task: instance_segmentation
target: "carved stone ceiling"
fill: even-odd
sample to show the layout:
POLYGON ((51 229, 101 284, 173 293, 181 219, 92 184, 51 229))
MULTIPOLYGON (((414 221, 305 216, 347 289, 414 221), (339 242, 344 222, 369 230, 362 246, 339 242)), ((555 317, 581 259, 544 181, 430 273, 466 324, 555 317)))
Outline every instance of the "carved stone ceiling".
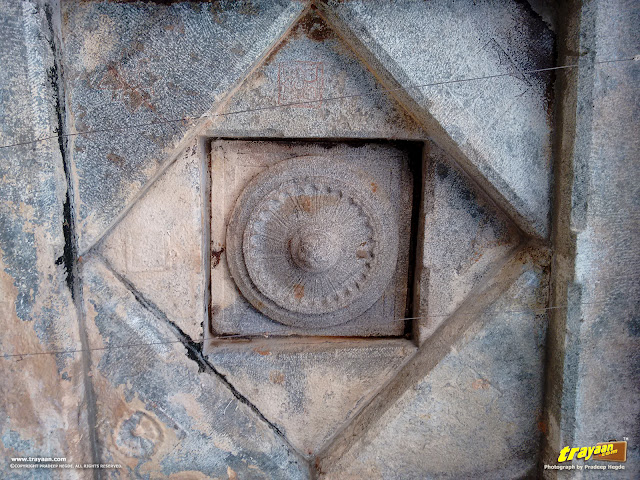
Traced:
MULTIPOLYGON (((157 65, 131 49, 131 60, 110 71, 109 48, 99 65, 79 64, 71 70, 72 109, 77 127, 91 126, 101 98, 110 97, 130 109, 136 118, 208 113, 196 122, 144 134, 144 150, 100 135, 76 140, 74 154, 81 206, 81 244, 86 261, 88 309, 97 311, 91 327, 107 346, 120 336, 109 324, 109 287, 128 306, 127 291, 159 322, 180 339, 205 370, 215 373, 253 413, 302 462, 318 455, 327 472, 336 452, 356 448, 347 437, 353 428, 369 432, 377 422, 370 410, 377 406, 383 412, 430 374, 460 362, 472 369, 470 358, 483 350, 463 334, 492 325, 508 344, 534 344, 546 325, 505 332, 485 310, 498 301, 507 306, 523 301, 537 307, 546 305, 546 257, 524 248, 528 239, 546 237, 548 206, 548 128, 544 90, 547 77, 524 75, 520 71, 548 61, 541 46, 540 57, 527 60, 505 40, 505 31, 483 31, 480 39, 462 38, 474 55, 452 65, 431 65, 426 76, 383 32, 374 17, 384 4, 353 3, 304 10, 275 2, 255 18, 238 17, 233 27, 250 31, 235 43, 227 39, 238 71, 218 73, 201 84, 196 72, 193 79, 203 90, 196 109, 166 112, 160 86, 149 79, 157 65), (452 84, 425 91, 415 85, 434 81, 429 75, 446 72, 446 81, 477 72, 478 61, 485 71, 516 72, 478 94, 452 84), (131 169, 133 181, 118 180, 118 186, 103 184, 113 169, 131 169), (414 235, 417 266, 410 263, 411 209, 419 209, 414 235), (536 178, 530 185, 519 185, 515 179, 526 163, 536 178), (415 314, 406 328, 407 294, 415 314), (496 130, 513 137, 513 145, 494 135, 496 130), (107 165, 97 151, 109 151, 107 165), (262 39, 280 37, 267 46, 262 39), (452 360, 450 351, 465 351, 452 360), (395 65, 390 56, 405 59, 395 65), (525 113, 516 112, 524 101, 525 113)), ((530 364, 532 403, 538 406, 541 398, 542 358, 537 350, 524 349, 518 365, 530 364)), ((453 381, 475 399, 475 381, 502 382, 489 367, 453 381)), ((71 27, 87 13, 80 7, 66 7, 69 60, 82 53, 71 27)), ((445 34, 437 41, 417 35, 416 61, 426 62, 431 48, 450 46, 445 34)), ((189 33, 191 15, 206 15, 200 6, 191 13, 167 6, 177 28, 189 33)), ((137 310, 127 306, 111 313, 137 338, 137 310)), ((105 369, 118 370, 119 360, 105 355, 95 361, 105 385, 118 381, 105 369)), ((491 344, 483 354, 488 365, 501 363, 501 345, 491 344)), ((507 409, 516 400, 496 386, 495 405, 507 409)), ((105 38, 116 27, 105 21, 96 26, 105 38)), ((209 54, 190 48, 193 63, 209 54)), ((144 399, 144 378, 132 393, 144 399)), ((187 395, 167 385, 167 397, 187 395)), ((468 15, 463 18, 475 32, 479 24, 468 15)), ((202 401, 201 413, 211 409, 210 401, 202 401)), ((434 10, 445 19, 457 14, 434 10)), ((161 418, 152 405, 147 407, 154 418, 161 418)), ((156 38, 174 35, 170 27, 156 38)), ((529 411, 515 421, 529 422, 529 411)), ((411 17, 412 5, 399 13, 411 17)), ((446 405, 446 394, 433 405, 446 405)), ((100 410, 101 419, 115 414, 100 410)), ((201 36, 193 45, 207 44, 201 36)))

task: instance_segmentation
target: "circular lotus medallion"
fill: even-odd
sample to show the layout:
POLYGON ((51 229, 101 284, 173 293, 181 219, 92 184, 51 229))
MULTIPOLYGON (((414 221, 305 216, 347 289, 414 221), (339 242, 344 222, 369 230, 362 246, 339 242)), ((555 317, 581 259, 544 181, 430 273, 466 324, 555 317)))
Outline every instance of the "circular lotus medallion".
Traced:
POLYGON ((371 180, 364 172, 350 167, 342 161, 320 157, 302 157, 278 163, 253 179, 238 198, 227 231, 227 259, 232 276, 243 295, 260 311, 278 322, 295 327, 319 328, 343 324, 363 313, 379 299, 393 276, 397 259, 398 239, 396 217, 385 194, 377 187, 373 193, 371 180))

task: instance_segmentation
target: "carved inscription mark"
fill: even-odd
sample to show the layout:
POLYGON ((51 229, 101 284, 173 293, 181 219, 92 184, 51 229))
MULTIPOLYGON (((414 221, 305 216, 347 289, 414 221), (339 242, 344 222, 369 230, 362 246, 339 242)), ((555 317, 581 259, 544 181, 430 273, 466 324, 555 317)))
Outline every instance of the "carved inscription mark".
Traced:
POLYGON ((307 108, 320 108, 323 91, 323 62, 297 61, 291 62, 283 62, 279 64, 278 75, 278 104, 307 108))

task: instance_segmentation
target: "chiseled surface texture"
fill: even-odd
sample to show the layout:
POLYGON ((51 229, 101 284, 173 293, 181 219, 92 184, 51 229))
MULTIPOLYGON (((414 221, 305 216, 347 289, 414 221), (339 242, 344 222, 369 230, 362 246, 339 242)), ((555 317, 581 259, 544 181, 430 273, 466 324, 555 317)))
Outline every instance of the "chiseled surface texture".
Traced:
POLYGON ((483 280, 492 275, 492 269, 520 243, 521 239, 517 228, 470 180, 457 169, 446 154, 434 144, 429 144, 426 168, 424 176, 424 236, 422 270, 419 277, 420 287, 420 315, 427 316, 420 321, 420 337, 422 341, 434 332, 461 304, 483 280))
MULTIPOLYGON (((590 472, 585 478, 628 478, 640 478, 640 447, 636 439, 640 438, 640 320, 638 316, 640 293, 640 251, 637 244, 640 231, 640 142, 637 134, 640 129, 639 102, 640 64, 636 62, 599 65, 585 72, 577 95, 587 98, 591 88, 592 105, 585 105, 586 114, 578 119, 577 130, 587 134, 578 137, 592 143, 577 146, 591 152, 586 159, 588 167, 578 179, 586 185, 585 197, 575 199, 579 203, 586 202, 587 210, 582 223, 578 216, 575 223, 581 226, 577 239, 576 272, 577 288, 573 289, 569 302, 575 306, 580 321, 574 334, 578 339, 578 369, 576 378, 570 380, 575 389, 575 445, 586 445, 594 441, 629 438, 628 458, 625 472, 590 472)), ((637 28, 640 18, 640 5, 631 1, 597 1, 583 12, 584 37, 591 42, 595 62, 633 57, 640 52, 640 39, 637 28)))
MULTIPOLYGON (((314 329, 339 325, 354 321, 382 298, 396 272, 399 239, 398 212, 403 208, 392 203, 384 186, 376 183, 376 178, 363 169, 355 168, 351 159, 332 158, 328 156, 307 156, 283 161, 271 166, 245 186, 236 203, 227 228, 226 249, 228 266, 236 284, 251 303, 271 319, 286 325, 314 329)), ((386 172, 398 167, 390 162, 386 172)))
MULTIPOLYGON (((76 312, 70 290, 64 260, 65 238, 63 230, 66 183, 58 142, 54 140, 0 150, 0 350, 3 355, 79 349, 80 345, 76 312)), ((49 478, 50 471, 10 470, 11 457, 46 456, 66 456, 80 462, 91 462, 83 379, 82 356, 77 353, 62 353, 58 355, 42 355, 19 357, 0 357, 0 478, 49 478)), ((55 74, 52 50, 46 40, 51 37, 46 11, 36 2, 18 2, 3 0, 0 4, 0 57, 3 67, 0 77, 0 145, 26 141, 38 136, 49 136, 57 125, 55 106, 55 74)), ((66 472, 66 478, 90 478, 81 470, 66 472)))
POLYGON ((526 3, 495 0, 456 2, 441 0, 427 2, 370 0, 330 3, 333 8, 364 45, 420 106, 428 111, 482 173, 533 227, 539 236, 547 236, 550 210, 550 160, 551 132, 550 105, 551 77, 549 73, 527 73, 523 72, 552 66, 554 38, 552 33, 526 3), (507 73, 507 76, 417 88, 421 85, 507 73))
MULTIPOLYGON (((541 422, 549 281, 546 244, 533 254, 516 281, 496 299, 466 332, 441 328, 431 344, 444 358, 428 371, 402 371, 417 347, 401 339, 335 340, 325 349, 327 339, 247 342, 243 338, 204 353, 208 271, 214 296, 230 277, 224 277, 224 222, 209 222, 209 201, 214 220, 221 207, 207 189, 226 194, 214 161, 207 171, 208 149, 232 138, 261 140, 260 155, 244 155, 238 175, 248 179, 276 160, 297 157, 302 140, 330 138, 334 145, 306 143, 306 154, 332 151, 337 142, 371 140, 356 163, 396 148, 388 139, 425 141, 421 268, 416 273, 420 310, 439 318, 418 333, 426 337, 448 321, 443 316, 478 300, 477 292, 525 238, 503 212, 511 204, 544 244, 550 215, 552 74, 522 72, 553 65, 554 35, 527 2, 503 0, 413 2, 373 0, 332 1, 293 23, 308 3, 284 0, 255 0, 207 2, 0 0, 0 319, 0 478, 284 479, 369 480, 443 478, 518 478, 536 476, 540 435, 556 426, 541 422), (119 462, 121 470, 11 470, 11 456, 64 456, 74 463, 119 462), (342 429, 352 420, 366 418, 368 400, 391 384, 408 389, 376 398, 394 401, 375 413, 371 428, 342 429), (390 79, 363 59, 375 60, 408 91, 400 100, 418 108, 410 116, 382 88, 390 79), (184 116, 197 117, 217 107, 224 114, 260 107, 259 112, 218 116, 195 138, 197 120, 170 122, 184 116), (54 134, 60 130, 97 132, 10 148, 4 146, 54 134), (451 143, 436 145, 436 133, 422 131, 426 111, 441 125, 451 143), (415 89, 415 85, 505 73, 501 76, 415 89), (502 196, 499 208, 481 191, 491 183, 502 196), (459 167, 474 164, 486 180, 468 178, 459 167), (296 138, 285 154, 273 138, 296 138), (332 450, 331 441, 354 430, 355 434, 332 450), (335 460, 325 472, 313 472, 324 460, 335 460), (130 210, 126 208, 157 178, 130 210), (152 122, 158 124, 132 129, 124 127, 152 122), (23 357, 20 353, 63 352, 23 357)), ((638 478, 640 425, 638 296, 639 172, 638 61, 589 67, 588 62, 632 57, 640 53, 638 4, 630 0, 594 0, 582 8, 580 74, 575 175, 573 194, 572 230, 577 236, 574 284, 570 286, 567 337, 574 341, 565 358, 577 371, 563 379, 563 395, 575 397, 570 435, 578 446, 629 436, 629 460, 618 478, 638 478)), ((411 197, 406 179, 388 183, 391 195, 411 197)), ((397 337, 405 334, 404 325, 388 324, 372 333, 397 337)), ((269 324, 253 314, 248 325, 258 334, 269 324)), ((240 305, 234 289, 218 306, 240 305)), ((240 315, 221 330, 236 334, 240 315)), ((430 365, 427 348, 416 365, 430 365)), ((403 268, 412 271, 406 247, 403 268)))
POLYGON ((544 347, 547 319, 544 309, 548 285, 547 272, 531 265, 517 280, 483 315, 479 323, 487 322, 480 331, 474 326, 451 348, 451 352, 415 386, 407 390, 402 396, 332 469, 319 477, 327 480, 362 479, 380 480, 397 479, 523 478, 536 468, 539 437, 538 423, 542 404, 544 347))
POLYGON ((299 21, 260 67, 244 81, 223 112, 228 113, 256 109, 257 111, 220 116, 216 119, 211 133, 220 136, 312 137, 381 138, 416 139, 425 137, 422 128, 399 106, 338 35, 317 13, 310 12, 299 21))
POLYGON ((194 141, 174 163, 103 240, 99 250, 111 267, 163 313, 194 341, 202 341, 205 313, 205 272, 203 254, 203 175, 202 152, 198 152, 198 144, 194 141))
POLYGON ((210 109, 218 99, 246 74, 263 52, 283 33, 288 24, 303 7, 303 3, 273 0, 265 2, 188 2, 165 5, 154 2, 62 2, 62 23, 64 46, 65 81, 68 89, 68 102, 72 131, 106 130, 74 138, 71 145, 79 199, 78 206, 79 242, 81 252, 88 248, 153 175, 199 116, 210 109), (123 131, 118 129, 126 126, 150 123, 158 125, 123 131), (167 122, 184 117, 196 117, 189 121, 167 122))
POLYGON ((384 384, 416 350, 410 342, 395 340, 385 342, 366 340, 361 340, 356 343, 345 340, 323 345, 322 341, 307 340, 271 348, 266 344, 250 349, 217 348, 208 357, 217 368, 233 382, 234 386, 263 412, 267 418, 279 427, 299 452, 306 456, 316 454, 333 434, 384 384))
POLYGON ((404 322, 388 320, 405 318, 411 220, 412 185, 409 162, 419 161, 420 152, 415 150, 415 145, 359 142, 353 143, 329 142, 324 143, 279 141, 217 140, 212 143, 211 158, 211 235, 212 249, 211 278, 212 334, 279 335, 385 336, 401 336, 404 332, 404 322), (397 216, 399 245, 394 277, 388 284, 383 294, 370 309, 348 323, 324 328, 298 328, 275 322, 253 308, 240 293, 230 273, 225 249, 227 240, 227 226, 237 199, 252 178, 279 162, 293 158, 312 156, 335 158, 365 172, 369 179, 366 184, 372 190, 386 192, 397 216))
POLYGON ((107 478, 187 478, 227 478, 268 479, 306 479, 306 464, 293 454, 289 446, 245 404, 238 401, 219 376, 194 359, 170 324, 139 302, 132 293, 98 259, 91 259, 84 266, 87 325, 91 342, 93 364, 92 379, 97 396, 97 419, 101 462, 123 464, 123 470, 109 470, 107 478), (149 344, 141 347, 109 348, 128 343, 149 344))

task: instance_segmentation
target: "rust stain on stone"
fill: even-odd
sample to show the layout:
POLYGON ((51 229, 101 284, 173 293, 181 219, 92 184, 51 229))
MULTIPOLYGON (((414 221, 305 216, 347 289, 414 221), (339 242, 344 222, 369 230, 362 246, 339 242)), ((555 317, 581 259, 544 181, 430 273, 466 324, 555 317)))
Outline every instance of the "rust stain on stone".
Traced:
POLYGON ((311 39, 318 42, 322 42, 334 36, 334 34, 330 27, 314 12, 312 12, 300 21, 300 26, 305 35, 311 39))
POLYGON ((548 427, 545 421, 539 421, 537 424, 537 428, 541 433, 546 434, 548 430, 548 427))
POLYGON ((268 64, 273 61, 273 60, 279 52, 281 50, 289 44, 289 38, 284 38, 282 42, 275 46, 265 61, 265 64, 268 64))
POLYGON ((98 84, 98 88, 108 87, 115 92, 120 91, 125 98, 130 109, 135 112, 142 104, 152 111, 156 111, 150 101, 151 97, 148 93, 144 91, 138 86, 131 85, 121 74, 115 65, 110 65, 98 84))
POLYGON ((473 381, 472 386, 473 389, 476 390, 482 389, 483 390, 488 389, 491 383, 487 380, 482 378, 480 378, 473 381))
POLYGON ((301 300, 304 296, 304 285, 300 284, 296 284, 293 289, 294 295, 294 296, 297 300, 301 300))
POLYGON ((254 351, 259 354, 263 356, 271 355, 271 353, 270 351, 265 349, 255 348, 254 351))
POLYGON ((184 22, 180 21, 176 24, 170 24, 165 26, 164 28, 169 31, 174 31, 178 33, 179 34, 184 34, 185 32, 185 27, 184 22))
POLYGON ((371 188, 373 193, 377 192, 378 186, 375 182, 371 182, 371 188))
POLYGON ((226 248, 222 247, 218 250, 212 250, 211 254, 212 260, 212 264, 211 268, 214 268, 218 266, 221 260, 221 257, 225 250, 225 249, 226 248))
POLYGON ((272 383, 277 384, 281 384, 283 383, 285 379, 285 375, 280 371, 276 370, 272 370, 269 374, 269 378, 272 383))
POLYGON ((118 155, 111 153, 107 155, 107 159, 111 161, 112 162, 119 164, 123 164, 124 160, 124 158, 118 155))
POLYGON ((340 203, 340 199, 338 196, 330 194, 317 193, 312 195, 293 195, 288 198, 283 205, 281 211, 283 215, 291 215, 300 210, 310 214, 314 214, 318 208, 327 208, 340 203))
POLYGON ((312 213, 313 207, 312 201, 310 197, 308 196, 301 196, 299 200, 301 206, 304 211, 308 213, 312 213))

